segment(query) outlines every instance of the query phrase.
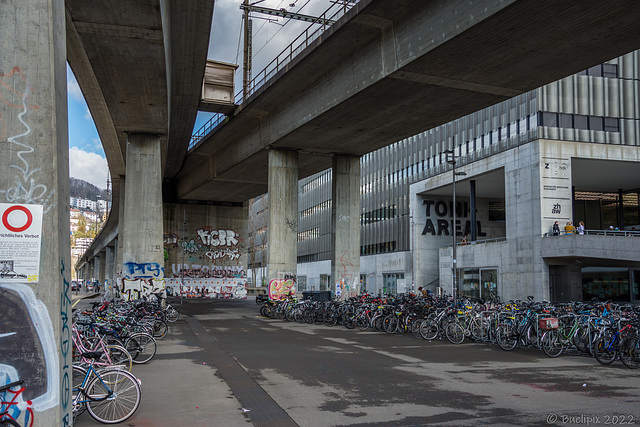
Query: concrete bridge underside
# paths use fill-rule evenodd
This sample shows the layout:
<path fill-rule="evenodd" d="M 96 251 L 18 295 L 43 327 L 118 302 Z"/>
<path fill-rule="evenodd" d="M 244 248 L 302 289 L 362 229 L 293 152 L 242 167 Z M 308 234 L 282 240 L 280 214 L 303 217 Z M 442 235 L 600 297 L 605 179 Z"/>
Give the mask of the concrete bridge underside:
<path fill-rule="evenodd" d="M 267 191 L 268 149 L 289 149 L 299 152 L 299 174 L 301 178 L 331 167 L 333 155 L 359 156 L 603 62 L 638 48 L 640 41 L 636 18 L 640 12 L 640 3 L 632 0 L 616 2 L 585 1 L 579 2 L 522 0 L 490 2 L 402 0 L 363 0 L 324 35 L 314 42 L 231 114 L 230 120 L 192 150 L 176 178 L 165 182 L 174 198 L 241 202 Z"/>

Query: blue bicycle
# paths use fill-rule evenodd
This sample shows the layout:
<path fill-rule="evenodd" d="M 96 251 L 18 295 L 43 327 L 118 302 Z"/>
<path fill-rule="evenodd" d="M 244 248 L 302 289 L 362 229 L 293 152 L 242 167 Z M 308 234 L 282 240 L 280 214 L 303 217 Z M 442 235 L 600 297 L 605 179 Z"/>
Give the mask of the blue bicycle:
<path fill-rule="evenodd" d="M 73 412 L 74 420 L 86 409 L 93 418 L 102 423 L 113 424 L 123 422 L 134 414 L 140 403 L 142 391 L 140 383 L 134 375 L 123 369 L 110 367 L 103 369 L 96 370 L 93 365 L 95 361 L 101 358 L 102 352 L 82 352 L 82 357 L 92 360 L 87 368 L 75 365 L 73 367 Z"/>

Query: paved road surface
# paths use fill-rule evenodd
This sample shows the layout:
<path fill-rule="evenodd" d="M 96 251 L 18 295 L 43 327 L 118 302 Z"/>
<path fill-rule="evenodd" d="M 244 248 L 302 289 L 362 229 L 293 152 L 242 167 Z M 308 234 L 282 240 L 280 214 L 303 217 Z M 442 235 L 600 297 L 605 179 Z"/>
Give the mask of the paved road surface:
<path fill-rule="evenodd" d="M 518 349 L 512 352 L 504 352 L 497 346 L 467 343 L 455 346 L 445 340 L 423 341 L 407 336 L 286 322 L 262 318 L 253 299 L 245 300 L 207 300 L 185 301 L 181 311 L 186 315 L 170 327 L 169 335 L 159 343 L 159 353 L 150 364 L 134 366 L 134 373 L 142 379 L 144 391 L 141 407 L 125 424 L 131 426 L 323 426 L 520 425 L 599 425 L 619 425 L 622 421 L 640 423 L 640 370 L 629 370 L 618 361 L 607 367 L 590 358 L 565 356 L 552 360 L 539 351 Z M 76 426 L 98 426 L 85 412 L 77 421 Z"/>

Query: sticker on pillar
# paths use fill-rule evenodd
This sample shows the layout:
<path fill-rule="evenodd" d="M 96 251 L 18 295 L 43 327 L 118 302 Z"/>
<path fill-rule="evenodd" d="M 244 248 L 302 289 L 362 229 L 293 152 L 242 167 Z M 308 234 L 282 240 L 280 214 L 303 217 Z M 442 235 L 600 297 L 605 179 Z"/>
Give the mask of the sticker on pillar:
<path fill-rule="evenodd" d="M 43 209 L 43 205 L 21 205 L 0 203 L 0 282 L 29 282 L 34 283 L 38 281 L 39 272 Z"/>
<path fill-rule="evenodd" d="M 335 285 L 335 295 L 336 297 L 340 297 L 341 295 L 342 285 L 341 281 L 337 281 Z"/>

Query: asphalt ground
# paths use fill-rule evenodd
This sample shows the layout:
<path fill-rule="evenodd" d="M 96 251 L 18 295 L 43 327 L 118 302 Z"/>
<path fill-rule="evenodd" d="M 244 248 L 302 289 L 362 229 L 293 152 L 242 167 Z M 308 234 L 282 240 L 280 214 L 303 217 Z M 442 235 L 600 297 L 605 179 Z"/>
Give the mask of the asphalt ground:
<path fill-rule="evenodd" d="M 447 340 L 419 341 L 409 335 L 389 335 L 385 333 L 295 323 L 264 318 L 259 313 L 259 307 L 252 298 L 245 300 L 185 300 L 181 306 L 182 318 L 170 327 L 168 336 L 158 342 L 158 354 L 149 364 L 134 366 L 133 372 L 143 383 L 142 403 L 135 415 L 123 424 L 130 426 L 314 426 L 531 425 L 631 425 L 640 423 L 640 370 L 630 370 L 617 361 L 612 366 L 602 366 L 593 358 L 564 355 L 553 360 L 537 350 L 522 349 L 506 352 L 494 345 L 478 343 L 451 344 Z M 99 426 L 85 411 L 76 421 L 75 426 Z"/>

